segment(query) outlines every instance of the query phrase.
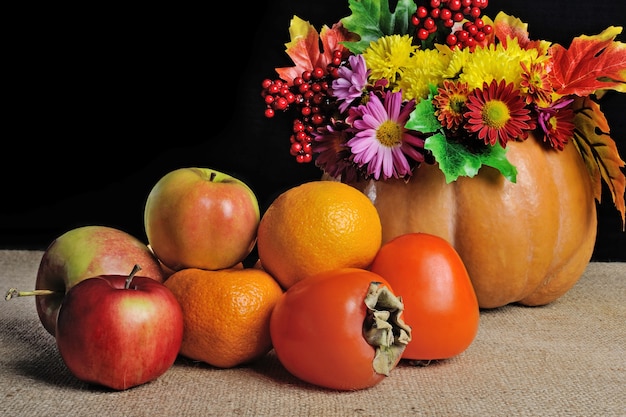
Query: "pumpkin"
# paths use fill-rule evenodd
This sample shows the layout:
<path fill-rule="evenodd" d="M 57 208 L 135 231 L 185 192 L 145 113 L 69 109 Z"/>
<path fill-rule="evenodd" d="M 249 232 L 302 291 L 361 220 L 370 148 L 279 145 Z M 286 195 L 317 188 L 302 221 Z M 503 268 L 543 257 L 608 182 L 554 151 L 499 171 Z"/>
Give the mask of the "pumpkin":
<path fill-rule="evenodd" d="M 597 227 L 596 206 L 590 176 L 580 154 L 572 142 L 566 145 L 564 150 L 559 152 L 548 148 L 531 136 L 526 141 L 507 143 L 507 158 L 518 170 L 516 183 L 507 180 L 495 169 L 484 165 L 474 178 L 462 177 L 451 183 L 446 183 L 444 176 L 436 165 L 423 164 L 417 168 L 409 181 L 399 179 L 362 181 L 351 184 L 369 196 L 376 207 L 381 218 L 384 243 L 396 236 L 411 232 L 425 232 L 443 237 L 453 245 L 466 265 L 481 308 L 494 308 L 513 303 L 531 306 L 545 305 L 565 294 L 580 278 L 591 258 L 595 243 Z"/>

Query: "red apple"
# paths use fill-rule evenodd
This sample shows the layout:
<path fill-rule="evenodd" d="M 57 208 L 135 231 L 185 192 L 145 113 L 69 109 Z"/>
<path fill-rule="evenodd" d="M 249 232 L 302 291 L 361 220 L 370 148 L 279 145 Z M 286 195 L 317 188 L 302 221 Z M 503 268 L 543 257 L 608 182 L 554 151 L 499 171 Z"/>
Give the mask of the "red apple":
<path fill-rule="evenodd" d="M 128 233 L 112 227 L 95 225 L 79 227 L 68 231 L 58 237 L 48 246 L 40 262 L 35 285 L 36 290 L 51 290 L 50 294 L 36 295 L 36 307 L 41 323 L 50 334 L 55 335 L 58 311 L 66 293 L 72 286 L 87 278 L 99 275 L 127 275 L 136 263 L 142 267 L 142 275 L 160 282 L 164 282 L 164 274 L 157 258 L 143 242 Z"/>
<path fill-rule="evenodd" d="M 129 276 L 105 275 L 86 279 L 73 286 L 67 293 L 59 312 L 56 330 L 56 341 L 59 352 L 66 366 L 74 376 L 85 382 L 101 385 L 116 390 L 124 390 L 154 380 L 166 372 L 175 362 L 182 342 L 183 332 L 183 315 L 181 307 L 173 293 L 164 285 L 150 278 L 134 275 L 138 269 L 134 269 Z"/>
<path fill-rule="evenodd" d="M 251 252 L 256 242 L 257 230 L 260 219 L 259 205 L 255 194 L 244 182 L 230 175 L 208 168 L 189 167 L 173 170 L 162 177 L 152 188 L 147 198 L 144 213 L 144 225 L 148 242 L 155 254 L 164 265 L 171 270 L 176 271 L 187 268 L 196 268 L 210 270 L 229 268 L 244 260 Z"/>

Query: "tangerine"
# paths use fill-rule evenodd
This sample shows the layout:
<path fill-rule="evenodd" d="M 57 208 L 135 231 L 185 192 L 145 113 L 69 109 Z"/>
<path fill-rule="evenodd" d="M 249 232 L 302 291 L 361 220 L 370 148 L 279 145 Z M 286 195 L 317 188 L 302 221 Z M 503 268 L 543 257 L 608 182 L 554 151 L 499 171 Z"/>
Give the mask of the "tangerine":
<path fill-rule="evenodd" d="M 190 359 L 201 361 L 218 368 L 228 368 L 252 362 L 267 354 L 272 348 L 269 326 L 271 313 L 283 292 L 277 282 L 267 273 L 257 268 L 240 268 L 236 267 L 214 271 L 194 268 L 183 269 L 172 274 L 163 284 L 172 291 L 182 307 L 184 328 L 180 354 Z"/>

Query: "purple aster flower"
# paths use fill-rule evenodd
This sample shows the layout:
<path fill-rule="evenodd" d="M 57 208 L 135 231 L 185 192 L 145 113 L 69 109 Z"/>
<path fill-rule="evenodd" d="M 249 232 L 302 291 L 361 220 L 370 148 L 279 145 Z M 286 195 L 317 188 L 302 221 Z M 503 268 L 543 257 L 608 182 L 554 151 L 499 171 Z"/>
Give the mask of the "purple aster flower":
<path fill-rule="evenodd" d="M 423 150 L 424 139 L 417 136 L 417 132 L 404 128 L 411 112 L 415 109 L 415 101 L 412 100 L 403 105 L 401 92 L 386 92 L 382 102 L 376 94 L 371 94 L 367 103 L 351 109 L 349 119 L 353 120 L 352 129 L 355 136 L 346 143 L 354 154 L 353 161 L 361 167 L 366 166 L 367 174 L 372 176 L 376 179 L 400 178 L 412 175 L 412 168 L 408 158 L 418 162 L 424 162 L 424 154 L 419 150 Z"/>
<path fill-rule="evenodd" d="M 348 66 L 341 66 L 338 70 L 338 78 L 332 82 L 332 95 L 338 99 L 339 103 L 339 109 L 342 113 L 349 107 L 354 100 L 361 97 L 367 84 L 367 79 L 370 72 L 367 70 L 364 56 L 360 55 L 351 55 L 348 59 Z"/>

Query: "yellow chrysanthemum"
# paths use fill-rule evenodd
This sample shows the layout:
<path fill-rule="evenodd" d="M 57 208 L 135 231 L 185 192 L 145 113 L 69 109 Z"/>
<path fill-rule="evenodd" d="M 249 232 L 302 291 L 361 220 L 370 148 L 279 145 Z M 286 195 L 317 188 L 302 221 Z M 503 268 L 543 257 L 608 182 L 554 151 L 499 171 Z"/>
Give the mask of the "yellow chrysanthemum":
<path fill-rule="evenodd" d="M 452 50 L 446 46 L 444 47 L 438 47 L 440 54 L 444 54 L 448 56 L 448 65 L 442 72 L 443 78 L 448 79 L 455 80 L 461 74 L 466 63 L 471 57 L 471 53 L 469 48 L 458 49 Z"/>
<path fill-rule="evenodd" d="M 443 80 L 443 72 L 448 66 L 451 55 L 442 54 L 435 50 L 417 50 L 411 59 L 410 63 L 404 71 L 401 78 L 397 82 L 397 89 L 402 89 L 404 100 L 427 98 L 430 91 L 429 84 L 440 85 Z"/>
<path fill-rule="evenodd" d="M 395 84 L 396 80 L 410 63 L 412 54 L 416 51 L 417 47 L 412 44 L 412 38 L 408 35 L 390 35 L 381 37 L 376 41 L 371 43 L 369 47 L 363 52 L 367 67 L 371 72 L 369 79 L 374 81 L 382 79 L 387 79 L 391 84 Z"/>
<path fill-rule="evenodd" d="M 522 49 L 519 45 L 516 39 L 507 39 L 507 40 L 507 46 L 505 49 L 502 44 L 494 45 L 492 44 L 485 48 L 477 47 L 464 63 L 459 80 L 467 82 L 470 90 L 477 88 L 482 88 L 484 82 L 489 83 L 493 80 L 504 80 L 508 83 L 513 83 L 518 90 L 522 81 L 522 75 L 523 69 L 519 62 L 523 62 L 528 66 L 537 59 L 537 51 L 533 49 L 529 50 Z"/>

